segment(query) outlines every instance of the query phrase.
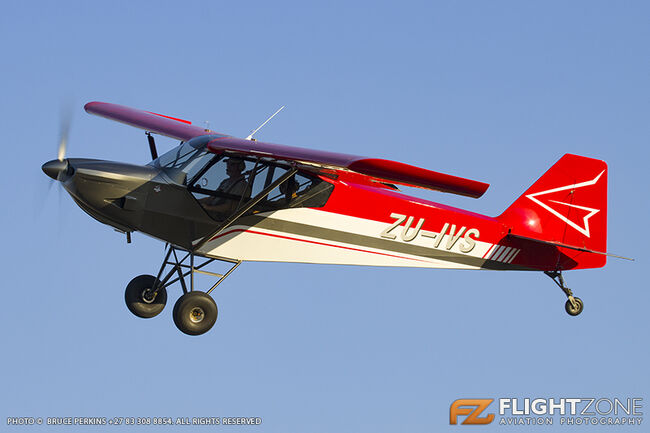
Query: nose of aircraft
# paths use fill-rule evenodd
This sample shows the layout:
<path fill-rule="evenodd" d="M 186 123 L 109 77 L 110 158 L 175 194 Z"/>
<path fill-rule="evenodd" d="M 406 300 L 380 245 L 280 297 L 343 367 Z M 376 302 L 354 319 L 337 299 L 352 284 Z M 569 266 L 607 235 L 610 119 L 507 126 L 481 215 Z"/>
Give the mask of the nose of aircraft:
<path fill-rule="evenodd" d="M 94 218 L 121 231 L 133 231 L 139 223 L 147 196 L 151 188 L 148 183 L 161 174 L 161 169 L 151 166 L 141 166 L 117 162 L 83 158 L 66 158 L 51 160 L 42 165 L 43 172 L 51 178 L 61 183 L 63 188 L 83 210 Z M 167 182 L 167 178 L 161 178 L 161 183 Z"/>
<path fill-rule="evenodd" d="M 67 160 L 60 160 L 57 159 L 47 162 L 41 166 L 44 173 L 53 179 L 58 180 L 60 175 L 65 172 L 69 171 L 69 164 Z"/>

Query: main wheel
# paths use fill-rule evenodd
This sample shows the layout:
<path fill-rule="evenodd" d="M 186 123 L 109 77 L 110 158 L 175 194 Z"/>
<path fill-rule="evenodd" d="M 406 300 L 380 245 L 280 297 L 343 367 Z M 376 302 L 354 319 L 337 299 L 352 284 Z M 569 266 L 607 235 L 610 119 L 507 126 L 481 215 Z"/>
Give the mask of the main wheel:
<path fill-rule="evenodd" d="M 189 335 L 200 335 L 210 330 L 216 321 L 218 313 L 217 306 L 212 297 L 206 293 L 198 291 L 191 291 L 181 296 L 175 304 L 173 311 L 173 318 L 174 322 L 180 331 Z"/>
<path fill-rule="evenodd" d="M 565 309 L 568 314 L 572 316 L 576 316 L 580 314 L 583 310 L 584 305 L 581 299 L 577 297 L 574 297 L 575 305 L 576 303 L 575 308 L 571 301 L 567 300 L 565 304 Z"/>
<path fill-rule="evenodd" d="M 128 309 L 135 315 L 142 318 L 152 318 L 159 314 L 165 307 L 167 298 L 166 288 L 160 288 L 156 294 L 153 290 L 156 279 L 153 275 L 140 275 L 132 280 L 127 286 L 125 292 L 125 301 Z"/>

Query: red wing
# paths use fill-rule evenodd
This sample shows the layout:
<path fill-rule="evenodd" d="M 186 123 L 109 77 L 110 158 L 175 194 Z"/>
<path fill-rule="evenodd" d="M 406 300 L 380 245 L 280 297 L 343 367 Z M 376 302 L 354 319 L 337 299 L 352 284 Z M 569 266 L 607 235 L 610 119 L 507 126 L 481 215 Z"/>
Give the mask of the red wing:
<path fill-rule="evenodd" d="M 213 132 L 197 126 L 192 126 L 191 122 L 171 117 L 115 104 L 100 102 L 90 102 L 85 105 L 85 110 L 89 113 L 110 119 L 149 131 L 181 140 L 185 141 L 197 136 L 209 134 Z"/>
<path fill-rule="evenodd" d="M 278 159 L 309 163 L 332 168 L 346 169 L 382 180 L 403 185 L 419 187 L 478 198 L 487 190 L 489 184 L 445 174 L 406 164 L 389 160 L 368 158 L 359 156 L 260 142 L 247 140 L 231 137 L 224 137 L 208 142 L 208 148 L 214 152 L 220 152 L 226 150 Z"/>

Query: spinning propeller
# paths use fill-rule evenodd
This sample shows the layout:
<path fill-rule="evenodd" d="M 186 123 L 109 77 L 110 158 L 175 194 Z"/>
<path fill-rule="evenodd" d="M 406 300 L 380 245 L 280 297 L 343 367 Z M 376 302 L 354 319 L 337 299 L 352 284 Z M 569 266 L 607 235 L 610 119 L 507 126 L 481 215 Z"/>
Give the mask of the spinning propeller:
<path fill-rule="evenodd" d="M 62 117 L 60 128 L 60 137 L 59 141 L 57 159 L 48 162 L 42 165 L 42 171 L 54 180 L 60 180 L 60 174 L 65 173 L 71 175 L 73 171 L 72 167 L 70 167 L 68 162 L 65 158 L 67 147 L 68 138 L 71 121 L 70 111 L 68 110 Z"/>

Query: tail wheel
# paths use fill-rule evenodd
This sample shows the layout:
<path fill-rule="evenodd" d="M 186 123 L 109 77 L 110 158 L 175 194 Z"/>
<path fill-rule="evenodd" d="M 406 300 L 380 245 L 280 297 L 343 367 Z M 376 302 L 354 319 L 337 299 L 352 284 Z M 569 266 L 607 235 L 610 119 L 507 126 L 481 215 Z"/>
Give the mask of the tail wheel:
<path fill-rule="evenodd" d="M 167 299 L 166 288 L 161 288 L 156 292 L 154 292 L 154 285 L 156 281 L 155 277 L 151 275 L 140 275 L 132 280 L 127 286 L 125 292 L 125 301 L 128 309 L 135 315 L 142 318 L 151 318 L 157 316 L 165 307 Z"/>
<path fill-rule="evenodd" d="M 217 306 L 212 297 L 206 293 L 198 291 L 191 291 L 181 296 L 175 304 L 173 311 L 173 320 L 179 330 L 188 335 L 200 335 L 205 333 L 210 330 L 216 321 L 218 313 Z"/>
<path fill-rule="evenodd" d="M 565 304 L 565 309 L 568 314 L 572 316 L 576 316 L 580 314 L 583 310 L 584 305 L 581 299 L 577 297 L 573 297 L 573 302 L 572 304 L 571 299 L 567 300 Z"/>

